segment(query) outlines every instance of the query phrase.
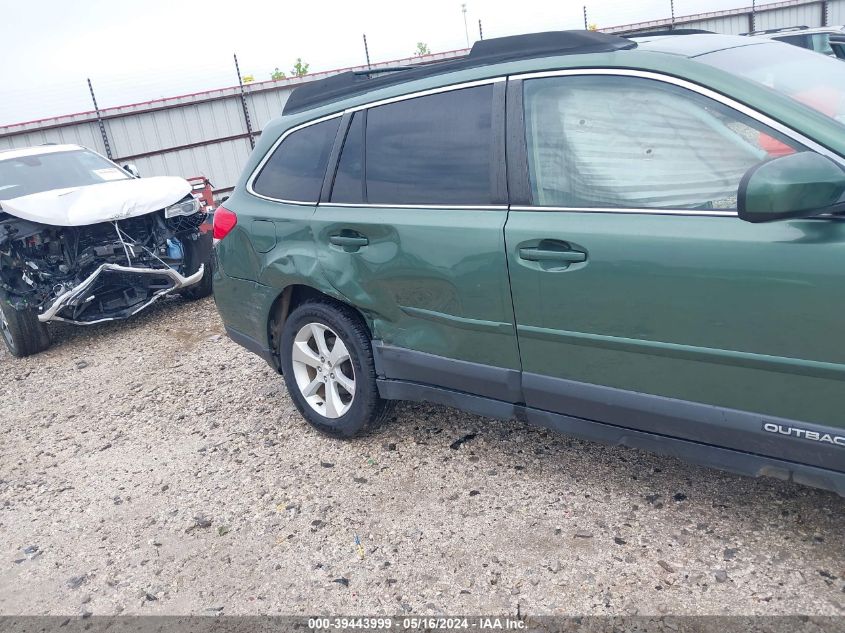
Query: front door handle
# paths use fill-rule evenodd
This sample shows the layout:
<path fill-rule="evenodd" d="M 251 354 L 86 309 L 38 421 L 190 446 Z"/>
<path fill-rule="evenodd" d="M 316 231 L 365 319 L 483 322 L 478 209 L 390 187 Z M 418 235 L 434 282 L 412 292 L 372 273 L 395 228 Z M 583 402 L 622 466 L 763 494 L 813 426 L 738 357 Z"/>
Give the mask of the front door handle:
<path fill-rule="evenodd" d="M 519 248 L 519 257 L 525 260 L 532 261 L 551 261 L 569 263 L 578 263 L 586 261 L 587 257 L 586 253 L 580 251 L 570 250 L 555 250 L 532 247 Z"/>
<path fill-rule="evenodd" d="M 345 235 L 337 234 L 329 236 L 329 242 L 334 245 L 344 247 L 360 248 L 369 244 L 369 239 L 363 236 Z"/>

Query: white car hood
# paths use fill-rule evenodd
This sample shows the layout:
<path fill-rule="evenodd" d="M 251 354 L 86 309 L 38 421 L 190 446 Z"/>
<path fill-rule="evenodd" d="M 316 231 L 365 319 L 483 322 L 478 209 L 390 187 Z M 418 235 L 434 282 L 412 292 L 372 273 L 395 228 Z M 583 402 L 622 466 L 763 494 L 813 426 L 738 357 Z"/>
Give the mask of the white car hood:
<path fill-rule="evenodd" d="M 5 212 L 23 219 L 47 225 L 62 226 L 81 226 L 113 221 L 147 214 L 164 208 L 179 201 L 191 192 L 191 185 L 180 177 L 148 177 L 150 178 L 120 180 L 79 187 L 53 190 L 5 200 L 0 199 L 0 208 Z"/>

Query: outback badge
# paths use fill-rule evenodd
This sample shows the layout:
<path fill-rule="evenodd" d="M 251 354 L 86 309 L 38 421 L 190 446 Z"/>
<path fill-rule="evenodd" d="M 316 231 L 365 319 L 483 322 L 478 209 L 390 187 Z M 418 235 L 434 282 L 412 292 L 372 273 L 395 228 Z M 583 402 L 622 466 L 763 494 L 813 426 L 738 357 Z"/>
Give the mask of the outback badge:
<path fill-rule="evenodd" d="M 763 423 L 763 429 L 768 432 L 819 442 L 833 444 L 837 446 L 845 448 L 845 436 L 823 433 L 790 426 L 772 423 Z"/>

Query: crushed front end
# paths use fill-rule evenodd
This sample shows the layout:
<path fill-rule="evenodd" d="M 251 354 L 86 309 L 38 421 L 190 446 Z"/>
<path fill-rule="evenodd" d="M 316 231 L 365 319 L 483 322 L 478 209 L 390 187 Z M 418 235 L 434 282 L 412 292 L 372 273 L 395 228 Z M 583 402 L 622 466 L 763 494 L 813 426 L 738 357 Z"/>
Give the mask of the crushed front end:
<path fill-rule="evenodd" d="M 0 212 L 0 287 L 11 305 L 19 310 L 34 310 L 40 322 L 63 321 L 84 325 L 130 317 L 165 295 L 195 287 L 203 282 L 210 257 L 211 236 L 200 229 L 206 218 L 193 197 L 165 209 L 135 217 L 83 226 L 51 226 L 33 222 Z"/>

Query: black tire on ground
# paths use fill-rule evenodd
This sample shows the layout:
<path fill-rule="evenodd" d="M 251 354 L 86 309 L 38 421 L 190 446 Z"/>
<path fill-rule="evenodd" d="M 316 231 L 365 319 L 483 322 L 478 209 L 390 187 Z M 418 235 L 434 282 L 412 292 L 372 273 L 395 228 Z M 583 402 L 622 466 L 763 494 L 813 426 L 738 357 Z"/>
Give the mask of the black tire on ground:
<path fill-rule="evenodd" d="M 11 354 L 17 357 L 23 357 L 38 353 L 50 347 L 50 338 L 46 325 L 38 320 L 37 315 L 34 310 L 18 310 L 11 305 L 4 294 L 0 294 L 0 336 Z"/>
<path fill-rule="evenodd" d="M 298 410 L 309 423 L 322 433 L 338 438 L 351 438 L 373 430 L 387 417 L 392 403 L 379 397 L 369 331 L 360 316 L 353 310 L 341 304 L 326 299 L 302 304 L 291 312 L 285 322 L 280 339 L 279 350 L 284 378 L 289 393 Z M 299 386 L 294 372 L 292 356 L 295 339 L 302 328 L 311 323 L 323 324 L 336 333 L 349 352 L 349 361 L 354 372 L 354 395 L 347 411 L 339 417 L 333 418 L 322 416 L 308 403 Z"/>
<path fill-rule="evenodd" d="M 211 254 L 212 244 L 212 237 L 210 233 L 203 233 L 195 240 L 186 239 L 181 242 L 185 264 L 184 276 L 189 276 L 195 273 L 201 265 L 205 264 L 205 270 L 201 281 L 181 291 L 180 295 L 187 300 L 197 300 L 209 296 L 212 292 L 212 258 Z"/>

